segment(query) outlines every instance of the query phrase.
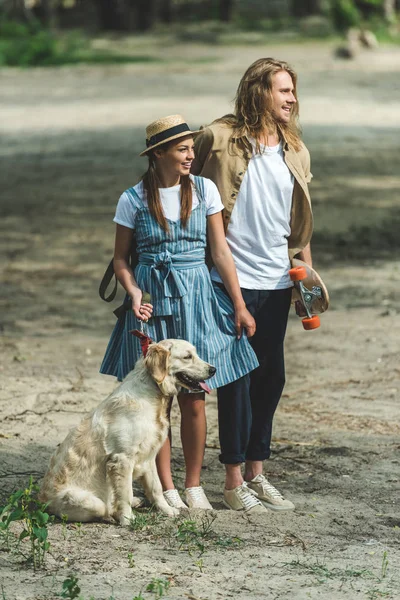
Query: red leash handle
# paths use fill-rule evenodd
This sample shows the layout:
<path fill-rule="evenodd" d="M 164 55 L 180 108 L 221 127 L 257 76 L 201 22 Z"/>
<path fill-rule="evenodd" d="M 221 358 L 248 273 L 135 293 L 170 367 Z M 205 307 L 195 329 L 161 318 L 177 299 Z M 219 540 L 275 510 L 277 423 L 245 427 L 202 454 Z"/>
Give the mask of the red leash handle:
<path fill-rule="evenodd" d="M 128 332 L 139 338 L 140 343 L 142 351 L 144 357 L 146 357 L 149 346 L 152 342 L 152 339 L 147 335 L 140 331 L 136 329 L 132 330 Z"/>

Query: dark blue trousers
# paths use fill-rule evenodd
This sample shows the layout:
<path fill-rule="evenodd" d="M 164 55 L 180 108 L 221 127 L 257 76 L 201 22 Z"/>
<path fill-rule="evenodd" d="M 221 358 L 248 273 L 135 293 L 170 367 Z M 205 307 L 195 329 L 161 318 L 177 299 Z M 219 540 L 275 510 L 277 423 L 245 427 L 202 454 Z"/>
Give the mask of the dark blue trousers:
<path fill-rule="evenodd" d="M 281 396 L 285 384 L 284 341 L 292 292 L 292 288 L 280 290 L 254 290 L 242 289 L 242 293 L 248 309 L 256 321 L 256 333 L 250 341 L 259 361 L 260 366 L 249 374 L 217 390 L 218 400 L 219 434 L 221 450 L 220 461 L 225 464 L 235 464 L 250 460 L 263 460 L 269 458 L 273 417 Z"/>

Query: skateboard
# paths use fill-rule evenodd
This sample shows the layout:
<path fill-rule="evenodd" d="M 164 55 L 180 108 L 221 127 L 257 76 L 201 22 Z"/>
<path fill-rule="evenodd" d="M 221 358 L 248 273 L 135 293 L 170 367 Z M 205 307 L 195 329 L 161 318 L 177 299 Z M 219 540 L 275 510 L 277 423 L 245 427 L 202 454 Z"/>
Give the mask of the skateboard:
<path fill-rule="evenodd" d="M 299 259 L 292 259 L 292 267 L 289 271 L 290 277 L 294 285 L 294 296 L 296 312 L 299 316 L 304 317 L 302 320 L 303 328 L 307 330 L 317 329 L 320 325 L 320 319 L 318 314 L 325 312 L 328 308 L 329 304 L 329 293 L 324 283 L 316 271 L 304 262 Z"/>

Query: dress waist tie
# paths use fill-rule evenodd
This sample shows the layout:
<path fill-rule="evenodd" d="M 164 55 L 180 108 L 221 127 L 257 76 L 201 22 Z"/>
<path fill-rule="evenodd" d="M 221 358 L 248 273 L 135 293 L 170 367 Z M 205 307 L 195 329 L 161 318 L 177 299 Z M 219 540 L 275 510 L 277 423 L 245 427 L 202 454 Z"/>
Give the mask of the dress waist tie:
<path fill-rule="evenodd" d="M 172 299 L 181 298 L 187 294 L 187 288 L 179 276 L 178 271 L 191 269 L 205 264 L 205 252 L 204 247 L 188 252 L 173 254 L 167 251 L 156 254 L 154 253 L 141 253 L 139 256 L 139 265 L 147 266 L 151 267 L 151 289 L 149 290 L 151 297 L 151 302 L 154 308 L 154 316 L 168 316 L 172 315 Z"/>

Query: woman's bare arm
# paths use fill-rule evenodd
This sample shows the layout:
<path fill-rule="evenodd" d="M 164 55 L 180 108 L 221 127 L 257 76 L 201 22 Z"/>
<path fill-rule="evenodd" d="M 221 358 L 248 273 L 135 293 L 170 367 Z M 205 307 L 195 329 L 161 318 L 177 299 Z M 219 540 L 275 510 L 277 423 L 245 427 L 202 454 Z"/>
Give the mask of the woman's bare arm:
<path fill-rule="evenodd" d="M 132 299 L 132 309 L 136 317 L 141 320 L 148 320 L 152 314 L 152 305 L 148 303 L 142 304 L 142 291 L 135 280 L 134 275 L 129 265 L 129 258 L 133 237 L 133 230 L 127 227 L 117 224 L 116 229 L 114 256 L 113 262 L 114 270 L 118 280 Z"/>

